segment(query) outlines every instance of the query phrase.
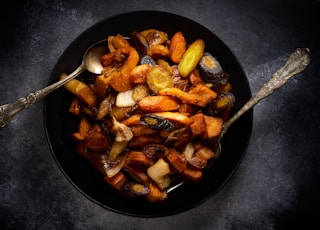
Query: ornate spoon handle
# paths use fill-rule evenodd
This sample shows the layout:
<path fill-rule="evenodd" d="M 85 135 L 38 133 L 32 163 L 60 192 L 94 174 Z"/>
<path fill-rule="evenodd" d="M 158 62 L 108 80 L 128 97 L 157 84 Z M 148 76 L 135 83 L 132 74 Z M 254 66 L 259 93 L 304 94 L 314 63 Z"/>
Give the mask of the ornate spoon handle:
<path fill-rule="evenodd" d="M 0 128 L 1 128 L 8 124 L 13 117 L 21 111 L 29 107 L 46 96 L 47 95 L 55 90 L 67 82 L 79 75 L 85 68 L 83 62 L 80 66 L 65 78 L 55 83 L 37 91 L 32 93 L 30 93 L 25 97 L 20 98 L 13 102 L 0 106 Z"/>
<path fill-rule="evenodd" d="M 224 124 L 220 137 L 221 138 L 230 126 L 242 115 L 254 106 L 261 100 L 265 98 L 274 92 L 278 88 L 285 84 L 291 77 L 301 72 L 309 65 L 310 59 L 309 50 L 306 48 L 297 48 L 289 57 L 284 66 L 274 73 L 268 82 L 264 84 L 260 90 L 236 113 Z"/>

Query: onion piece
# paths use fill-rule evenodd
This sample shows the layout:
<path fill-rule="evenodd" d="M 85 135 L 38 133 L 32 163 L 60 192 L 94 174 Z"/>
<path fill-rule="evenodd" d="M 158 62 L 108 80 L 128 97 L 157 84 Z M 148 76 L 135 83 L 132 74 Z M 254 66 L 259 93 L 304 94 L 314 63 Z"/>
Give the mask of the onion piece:
<path fill-rule="evenodd" d="M 134 106 L 136 103 L 132 96 L 133 94 L 133 90 L 131 89 L 123 92 L 119 92 L 116 98 L 116 102 L 115 103 L 117 107 L 127 107 Z"/>
<path fill-rule="evenodd" d="M 119 172 L 120 172 L 125 163 L 126 158 L 125 155 L 122 155 L 118 156 L 117 160 L 110 162 L 106 165 L 104 166 L 106 167 L 105 170 L 106 174 L 109 178 L 114 176 Z"/>
<path fill-rule="evenodd" d="M 194 156 L 194 151 L 195 153 L 194 147 L 192 143 L 193 142 L 189 142 L 186 146 L 183 152 L 184 155 L 188 163 L 193 166 L 197 168 L 203 169 L 201 168 L 203 168 L 207 165 L 207 161 L 196 156 Z"/>
<path fill-rule="evenodd" d="M 114 161 L 125 148 L 128 145 L 128 141 L 124 141 L 118 142 L 119 141 L 114 141 L 111 147 L 109 154 L 109 160 Z"/>
<path fill-rule="evenodd" d="M 184 155 L 187 161 L 189 162 L 192 158 L 194 154 L 194 147 L 192 142 L 189 142 L 185 147 L 184 151 L 183 152 Z"/>
<path fill-rule="evenodd" d="M 133 134 L 130 128 L 124 124 L 123 124 L 119 122 L 113 117 L 112 116 L 112 121 L 113 125 L 112 129 L 116 136 L 115 139 L 116 142 L 130 141 L 133 137 Z"/>

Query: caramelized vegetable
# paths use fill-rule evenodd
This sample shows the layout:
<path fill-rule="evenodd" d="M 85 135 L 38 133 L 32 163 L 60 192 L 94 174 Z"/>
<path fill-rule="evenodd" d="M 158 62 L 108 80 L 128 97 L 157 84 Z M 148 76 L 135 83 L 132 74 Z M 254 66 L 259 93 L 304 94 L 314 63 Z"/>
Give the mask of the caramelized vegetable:
<path fill-rule="evenodd" d="M 140 31 L 141 35 L 145 37 L 150 47 L 151 46 L 158 45 L 166 43 L 168 40 L 168 34 L 162 31 L 154 29 L 146 29 L 148 30 Z"/>
<path fill-rule="evenodd" d="M 181 90 L 177 88 L 165 88 L 159 91 L 160 96 L 161 95 L 167 95 L 175 97 L 180 99 L 183 103 L 196 105 L 204 107 L 209 103 L 211 102 L 211 100 L 215 98 L 216 94 L 213 93 L 209 94 L 205 94 L 203 93 L 199 94 L 190 92 L 188 93 Z"/>
<path fill-rule="evenodd" d="M 139 32 L 132 32 L 131 34 L 130 32 L 130 37 L 135 47 L 139 50 L 143 51 L 145 54 L 149 48 L 149 44 L 146 38 Z"/>
<path fill-rule="evenodd" d="M 183 56 L 186 51 L 187 47 L 187 43 L 181 31 L 177 31 L 173 36 L 171 40 L 169 52 L 169 56 L 171 60 L 175 63 L 179 63 L 181 60 Z"/>
<path fill-rule="evenodd" d="M 210 138 L 212 138 L 218 136 L 221 131 L 223 123 L 223 120 L 219 117 L 213 117 L 204 115 L 201 113 L 199 113 L 193 116 L 192 115 L 193 124 L 190 125 L 191 131 L 194 137 L 195 136 L 200 136 L 205 139 Z"/>
<path fill-rule="evenodd" d="M 143 98 L 138 102 L 139 109 L 140 108 L 142 111 L 147 112 L 159 112 L 178 110 L 180 105 L 178 100 L 169 96 L 148 96 Z"/>
<path fill-rule="evenodd" d="M 146 145 L 143 149 L 143 153 L 149 158 L 156 159 L 164 157 L 168 151 L 168 148 L 166 146 L 159 144 L 148 144 L 150 145 Z"/>
<path fill-rule="evenodd" d="M 150 47 L 147 51 L 147 55 L 148 55 L 155 59 L 162 57 L 164 57 L 168 55 L 169 54 L 169 50 L 166 46 L 162 45 L 154 45 Z"/>
<path fill-rule="evenodd" d="M 150 193 L 146 194 L 146 198 L 151 202 L 160 202 L 166 200 L 168 195 L 166 191 L 159 188 L 155 182 L 151 181 L 150 182 L 148 186 L 149 188 L 149 192 Z"/>
<path fill-rule="evenodd" d="M 142 84 L 146 83 L 146 77 L 151 67 L 149 64 L 143 64 L 136 66 L 130 73 L 130 78 L 132 83 L 138 84 Z"/>
<path fill-rule="evenodd" d="M 110 177 L 106 175 L 104 176 L 104 180 L 110 185 L 117 190 L 120 190 L 122 187 L 127 181 L 127 179 L 123 172 L 119 171 L 121 172 L 118 172 L 117 174 L 112 177 Z"/>
<path fill-rule="evenodd" d="M 203 55 L 204 50 L 205 48 L 205 44 L 203 40 L 202 39 L 198 39 L 192 43 L 185 52 L 182 58 L 182 59 L 178 65 L 179 72 L 182 77 L 186 77 L 195 69 Z"/>
<path fill-rule="evenodd" d="M 207 109 L 207 113 L 210 115 L 214 115 L 215 116 L 219 114 L 221 112 L 225 110 L 229 107 L 232 107 L 235 102 L 235 97 L 233 93 L 229 92 L 225 93 L 223 93 L 219 94 L 215 100 L 210 103 Z"/>
<path fill-rule="evenodd" d="M 223 70 L 220 64 L 217 59 L 207 52 L 205 52 L 200 61 L 199 66 L 200 72 L 205 81 L 210 83 L 219 84 L 217 83 L 224 84 L 222 83 L 225 79 L 225 75 Z"/>
<path fill-rule="evenodd" d="M 76 79 L 73 79 L 68 82 L 64 84 L 64 88 L 68 90 L 68 91 L 72 93 L 76 96 L 82 101 L 91 106 L 92 106 L 96 105 L 97 101 L 97 97 L 91 88 L 86 84 L 81 81 Z M 67 75 L 65 74 L 61 74 L 60 79 L 63 79 L 67 77 Z"/>
<path fill-rule="evenodd" d="M 187 116 L 183 114 L 175 112 L 159 112 L 157 113 L 153 113 L 153 115 L 161 117 L 169 120 L 172 121 L 182 123 L 180 124 L 191 125 L 193 123 L 192 119 L 191 119 Z"/>
<path fill-rule="evenodd" d="M 168 120 L 160 116 L 150 114 L 146 114 L 146 115 L 141 116 L 140 120 L 142 124 L 149 126 L 151 129 L 158 130 L 165 130 L 169 131 L 173 129 L 173 124 Z"/>
<path fill-rule="evenodd" d="M 173 87 L 174 83 L 172 77 L 171 77 L 169 72 L 165 70 L 162 66 L 158 65 L 152 67 L 151 68 L 148 73 L 147 76 L 146 80 L 149 87 L 152 92 L 157 93 L 162 89 Z"/>
<path fill-rule="evenodd" d="M 167 158 L 168 160 L 175 169 L 180 173 L 181 173 L 185 170 L 187 166 L 187 162 L 185 157 L 183 155 L 178 153 L 179 152 L 174 149 L 170 149 L 169 154 L 168 152 Z"/>
<path fill-rule="evenodd" d="M 126 125 L 119 122 L 113 117 L 112 118 L 112 124 L 113 122 L 112 130 L 115 134 L 116 135 L 115 140 L 116 142 L 120 142 L 129 141 L 132 139 L 133 135 L 130 128 L 126 126 Z"/>
<path fill-rule="evenodd" d="M 126 183 L 121 187 L 122 192 L 124 192 L 124 195 L 129 198 L 135 198 L 139 197 L 144 196 L 149 193 L 149 188 L 146 186 L 142 184 L 135 182 L 130 181 Z"/>

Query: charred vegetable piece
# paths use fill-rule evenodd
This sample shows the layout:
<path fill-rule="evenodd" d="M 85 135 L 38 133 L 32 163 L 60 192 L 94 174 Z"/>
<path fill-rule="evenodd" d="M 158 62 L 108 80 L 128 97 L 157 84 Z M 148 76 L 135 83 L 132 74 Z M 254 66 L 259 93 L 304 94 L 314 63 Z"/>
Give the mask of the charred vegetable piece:
<path fill-rule="evenodd" d="M 203 55 L 204 51 L 205 45 L 204 41 L 202 39 L 198 39 L 192 43 L 185 52 L 179 64 L 178 65 L 179 72 L 182 77 L 186 77 L 195 69 Z"/>
<path fill-rule="evenodd" d="M 225 93 L 218 94 L 217 98 L 210 103 L 207 108 L 207 113 L 214 116 L 217 115 L 224 110 L 231 106 L 235 103 L 235 97 L 233 93 L 229 92 Z"/>
<path fill-rule="evenodd" d="M 171 131 L 174 127 L 173 123 L 168 120 L 156 115 L 148 114 L 144 114 L 146 115 L 141 116 L 140 120 L 142 124 L 146 125 L 153 129 L 158 130 L 164 130 Z"/>
<path fill-rule="evenodd" d="M 147 144 L 143 149 L 143 153 L 149 158 L 160 158 L 164 157 L 164 155 L 168 152 L 168 148 L 166 146 L 159 144 Z"/>
<path fill-rule="evenodd" d="M 141 57 L 140 62 L 141 66 L 143 64 L 148 64 L 152 66 L 158 65 L 157 64 L 151 56 L 145 55 Z"/>
<path fill-rule="evenodd" d="M 207 52 L 205 52 L 199 63 L 199 68 L 201 76 L 203 77 L 206 82 L 212 83 L 216 84 L 222 82 L 225 78 L 225 74 L 220 64 L 217 59 Z"/>
<path fill-rule="evenodd" d="M 131 181 L 127 181 L 122 187 L 121 189 L 124 195 L 129 198 L 135 198 L 139 197 L 144 196 L 149 193 L 149 188 L 142 184 L 135 182 Z"/>
<path fill-rule="evenodd" d="M 137 32 L 131 32 L 133 33 L 129 33 L 131 34 L 129 35 L 133 43 L 133 46 L 138 50 L 140 50 L 144 52 L 145 54 L 149 48 L 149 45 L 147 40 L 146 39 L 141 33 Z"/>
<path fill-rule="evenodd" d="M 149 46 L 151 46 L 163 44 L 167 42 L 168 40 L 168 34 L 165 32 L 154 29 L 148 29 L 140 32 L 142 36 L 144 36 L 148 42 Z"/>

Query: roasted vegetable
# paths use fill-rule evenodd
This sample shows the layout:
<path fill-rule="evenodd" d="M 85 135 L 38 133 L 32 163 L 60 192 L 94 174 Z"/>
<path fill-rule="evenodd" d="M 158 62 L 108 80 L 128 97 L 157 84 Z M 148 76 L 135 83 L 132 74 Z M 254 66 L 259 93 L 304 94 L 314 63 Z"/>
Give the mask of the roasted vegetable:
<path fill-rule="evenodd" d="M 138 50 L 140 50 L 144 52 L 145 54 L 149 48 L 149 44 L 146 38 L 139 32 L 133 32 L 129 34 L 130 37 L 134 47 Z"/>
<path fill-rule="evenodd" d="M 141 123 L 148 126 L 152 129 L 157 130 L 165 130 L 169 131 L 173 129 L 174 127 L 173 123 L 166 119 L 160 116 L 150 114 L 146 114 L 140 117 L 140 119 Z"/>
<path fill-rule="evenodd" d="M 185 156 L 184 156 L 174 149 L 170 149 L 169 154 L 168 152 L 167 158 L 168 160 L 175 169 L 180 173 L 181 173 L 186 169 L 187 163 Z"/>
<path fill-rule="evenodd" d="M 170 178 L 170 168 L 168 163 L 163 160 L 163 158 L 159 158 L 157 162 L 150 167 L 148 168 L 147 173 L 150 178 L 155 182 L 157 183 L 157 184 L 162 190 L 168 187 L 170 183 L 171 179 Z"/>
<path fill-rule="evenodd" d="M 113 106 L 111 101 L 110 98 L 105 98 L 100 104 L 98 109 L 96 119 L 99 120 L 103 119 L 106 115 L 110 113 L 112 109 L 112 105 Z"/>
<path fill-rule="evenodd" d="M 148 64 L 144 63 L 146 64 L 141 64 L 135 67 L 130 73 L 130 78 L 132 83 L 137 84 L 145 84 L 146 82 L 146 78 L 147 74 L 149 71 L 151 67 L 150 64 Z"/>
<path fill-rule="evenodd" d="M 151 158 L 149 158 L 141 151 L 131 151 L 127 154 L 126 165 L 135 165 L 140 167 L 138 168 L 147 168 L 153 165 L 155 161 Z"/>
<path fill-rule="evenodd" d="M 133 134 L 130 128 L 123 124 L 119 122 L 113 117 L 112 116 L 112 121 L 113 127 L 112 125 L 112 130 L 115 134 L 116 135 L 115 140 L 117 142 L 124 142 L 132 140 Z"/>
<path fill-rule="evenodd" d="M 109 158 L 109 160 L 114 161 L 122 152 L 128 144 L 128 141 L 124 141 L 118 142 L 120 141 L 114 141 L 112 145 L 108 156 Z"/>
<path fill-rule="evenodd" d="M 149 55 L 146 55 L 142 56 L 140 60 L 140 64 L 150 64 L 148 65 L 153 66 L 157 65 L 157 64 L 154 59 L 150 56 Z"/>
<path fill-rule="evenodd" d="M 156 65 L 156 66 L 151 67 L 147 75 L 146 81 L 151 91 L 155 92 L 153 93 L 158 93 L 161 89 L 170 88 L 174 86 L 174 83 L 172 77 L 171 77 L 169 72 L 161 66 L 160 65 Z"/>
<path fill-rule="evenodd" d="M 148 96 L 141 99 L 138 103 L 139 108 L 143 111 L 149 113 L 156 112 L 160 112 L 169 111 L 178 110 L 180 105 L 178 100 L 172 97 L 168 96 L 164 96 L 158 95 L 160 96 Z"/>
<path fill-rule="evenodd" d="M 68 90 L 68 91 L 72 93 L 76 96 L 82 101 L 88 105 L 92 106 L 96 105 L 97 101 L 97 97 L 93 90 L 86 84 L 81 81 L 76 79 L 73 79 L 68 82 L 64 84 L 64 88 Z M 60 79 L 63 79 L 67 77 L 67 75 L 65 74 L 61 74 Z"/>
<path fill-rule="evenodd" d="M 192 119 L 185 115 L 177 112 L 157 112 L 152 114 L 159 117 L 162 117 L 162 119 L 167 119 L 174 122 L 178 122 L 182 124 L 189 125 L 193 123 Z"/>
<path fill-rule="evenodd" d="M 226 75 L 217 59 L 207 52 L 205 52 L 199 63 L 199 67 L 200 73 L 202 77 L 206 82 L 210 83 L 219 84 L 224 85 L 222 84 L 226 83 Z"/>
<path fill-rule="evenodd" d="M 181 31 L 177 31 L 173 36 L 171 40 L 169 52 L 169 56 L 173 63 L 179 63 L 181 60 L 183 56 L 186 51 L 187 47 L 187 43 Z"/>
<path fill-rule="evenodd" d="M 123 172 L 119 171 L 121 172 L 119 172 L 112 177 L 110 177 L 107 175 L 104 176 L 104 180 L 110 185 L 117 190 L 120 190 L 125 183 L 126 183 L 127 179 Z"/>
<path fill-rule="evenodd" d="M 206 109 L 206 113 L 210 115 L 215 116 L 217 115 L 228 108 L 233 106 L 235 102 L 235 97 L 233 93 L 229 92 L 225 93 L 218 94 L 217 98 L 210 103 Z"/>
<path fill-rule="evenodd" d="M 193 123 L 190 126 L 193 136 L 200 136 L 205 139 L 210 138 L 212 138 L 218 136 L 221 131 L 223 123 L 223 120 L 219 117 L 213 117 L 205 115 L 201 113 L 199 113 L 192 116 Z"/>
<path fill-rule="evenodd" d="M 212 91 L 214 93 L 206 94 L 205 93 L 197 94 L 200 92 L 193 91 L 196 93 L 185 92 L 177 88 L 171 87 L 173 88 L 165 88 L 159 91 L 159 94 L 162 95 L 167 95 L 179 98 L 183 103 L 196 105 L 199 106 L 204 107 L 209 103 L 215 98 L 216 94 Z M 209 92 L 209 90 L 206 91 Z"/>
<path fill-rule="evenodd" d="M 111 112 L 110 110 L 110 115 L 116 119 L 116 120 L 121 121 L 129 117 L 130 117 L 131 113 L 138 107 L 133 106 L 125 107 L 121 107 L 113 106 Z"/>
<path fill-rule="evenodd" d="M 148 55 L 155 59 L 163 57 L 165 57 L 169 54 L 169 50 L 168 47 L 167 47 L 163 45 L 154 45 L 150 47 L 147 51 L 147 55 Z"/>
<path fill-rule="evenodd" d="M 136 102 L 133 98 L 133 90 L 131 89 L 123 92 L 119 92 L 117 95 L 115 105 L 118 107 L 128 107 L 132 106 L 136 104 Z"/>
<path fill-rule="evenodd" d="M 136 182 L 130 181 L 129 181 L 125 183 L 124 184 L 121 188 L 122 194 L 128 198 L 135 198 L 139 197 L 144 196 L 149 193 L 149 188 L 146 186 L 142 184 Z"/>
<path fill-rule="evenodd" d="M 192 43 L 187 49 L 184 54 L 179 64 L 178 65 L 179 72 L 182 77 L 186 77 L 195 69 L 203 55 L 205 47 L 205 44 L 203 40 L 202 39 L 198 39 Z"/>
<path fill-rule="evenodd" d="M 165 190 L 161 190 L 154 181 L 150 181 L 148 185 L 149 191 L 148 195 L 147 193 L 146 196 L 147 200 L 151 202 L 160 202 L 166 200 L 168 196 L 167 192 Z"/>
<path fill-rule="evenodd" d="M 149 158 L 156 159 L 164 157 L 168 151 L 168 149 L 165 145 L 157 144 L 148 144 L 150 145 L 146 145 L 143 149 L 143 153 Z"/>
<path fill-rule="evenodd" d="M 168 34 L 162 31 L 154 29 L 148 29 L 140 32 L 142 36 L 144 36 L 148 42 L 149 46 L 159 45 L 161 44 L 165 44 L 168 40 Z"/>

